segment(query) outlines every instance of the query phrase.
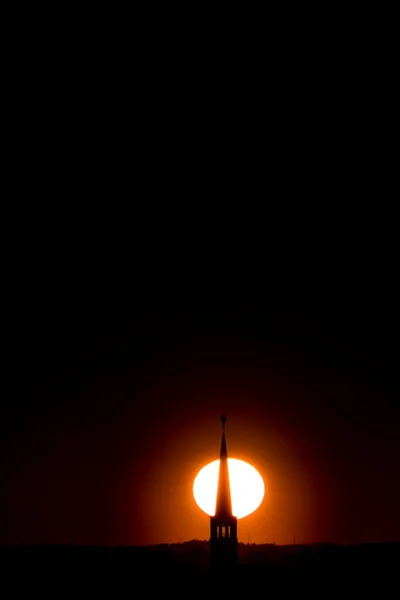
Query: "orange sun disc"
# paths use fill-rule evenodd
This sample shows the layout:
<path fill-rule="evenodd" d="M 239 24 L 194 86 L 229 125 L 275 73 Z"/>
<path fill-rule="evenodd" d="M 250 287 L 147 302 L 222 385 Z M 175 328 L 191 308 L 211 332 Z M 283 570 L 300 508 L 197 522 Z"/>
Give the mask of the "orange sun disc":
<path fill-rule="evenodd" d="M 228 458 L 228 465 L 232 503 L 232 513 L 239 519 L 249 515 L 257 509 L 263 500 L 265 489 L 263 480 L 259 472 L 250 464 L 238 459 Z M 206 513 L 211 516 L 215 515 L 219 468 L 219 458 L 203 467 L 198 473 L 193 484 L 193 495 L 198 506 Z"/>

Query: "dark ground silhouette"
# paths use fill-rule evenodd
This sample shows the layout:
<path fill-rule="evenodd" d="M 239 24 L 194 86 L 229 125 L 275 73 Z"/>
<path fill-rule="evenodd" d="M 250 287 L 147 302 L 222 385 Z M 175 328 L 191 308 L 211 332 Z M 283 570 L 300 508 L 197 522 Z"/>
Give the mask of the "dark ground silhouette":
<path fill-rule="evenodd" d="M 3 547 L 0 551 L 2 580 L 9 582 L 14 590 L 23 589 L 31 593 L 35 591 L 58 595 L 62 592 L 100 593 L 144 595 L 154 593 L 172 593 L 176 596 L 195 597 L 210 590 L 228 590 L 246 593 L 261 592 L 265 595 L 272 591 L 279 592 L 317 593 L 322 597 L 330 597 L 333 592 L 340 594 L 367 592 L 391 590 L 398 578 L 400 559 L 400 542 L 381 544 L 363 544 L 351 546 L 328 544 L 278 546 L 273 544 L 239 544 L 239 564 L 232 573 L 212 572 L 209 568 L 209 541 L 193 540 L 185 543 L 137 547 L 77 546 L 70 545 L 14 546 Z"/>

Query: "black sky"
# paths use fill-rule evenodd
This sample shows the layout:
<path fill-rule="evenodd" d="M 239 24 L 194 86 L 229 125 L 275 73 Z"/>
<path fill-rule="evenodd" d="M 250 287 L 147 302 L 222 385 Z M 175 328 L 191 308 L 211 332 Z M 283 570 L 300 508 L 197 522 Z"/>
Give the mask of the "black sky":
<path fill-rule="evenodd" d="M 282 236 L 268 237 L 272 222 L 265 222 L 265 234 L 247 229 L 245 238 L 238 224 L 229 237 L 218 232 L 225 228 L 223 219 L 213 228 L 219 243 L 212 246 L 202 226 L 195 231 L 192 218 L 180 221 L 186 235 L 178 236 L 172 228 L 155 233 L 153 219 L 141 239 L 126 237 L 123 244 L 105 228 L 97 236 L 86 234 L 89 247 L 77 247 L 68 227 L 60 246 L 56 225 L 40 252 L 28 252 L 25 245 L 11 301 L 13 305 L 5 340 L 6 364 L 2 410 L 2 532 L 6 542 L 150 543 L 174 540 L 170 530 L 147 533 L 142 505 L 149 468 L 170 469 L 160 462 L 172 443 L 186 432 L 185 451 L 190 463 L 192 426 L 197 423 L 196 435 L 209 435 L 211 423 L 225 410 L 240 431 L 240 420 L 256 423 L 266 449 L 278 430 L 287 445 L 293 445 L 309 471 L 316 490 L 312 531 L 306 541 L 383 541 L 400 538 L 398 466 L 399 462 L 397 345 L 398 321 L 393 259 L 382 252 L 383 234 L 377 245 L 350 230 L 351 246 L 343 247 L 335 234 L 323 248 L 324 224 L 319 221 L 320 242 L 314 237 L 307 248 L 283 226 Z M 152 520 L 161 511 L 153 496 Z M 140 221 L 132 220 L 132 230 L 141 228 Z M 178 527 L 177 540 L 186 536 Z"/>
<path fill-rule="evenodd" d="M 323 59 L 312 45 L 301 58 L 275 45 L 261 64 L 238 57 L 207 69 L 200 54 L 174 69 L 177 61 L 158 54 L 112 61 L 107 47 L 72 53 L 69 42 L 54 56 L 46 44 L 35 53 L 21 51 L 9 93 L 14 115 L 7 156 L 10 196 L 4 217 L 1 442 L 1 489 L 0 542 L 150 543 L 207 535 L 186 488 L 197 462 L 213 457 L 213 428 L 223 411 L 228 415 L 228 450 L 236 443 L 270 473 L 277 514 L 273 532 L 261 529 L 265 514 L 261 512 L 258 541 L 290 541 L 295 528 L 308 541 L 383 541 L 400 538 L 398 319 L 398 234 L 393 199 L 398 185 L 392 143 L 393 79 L 373 52 L 363 60 L 340 59 L 334 45 Z M 179 508 L 182 521 L 171 529 L 157 499 L 174 506 L 182 496 L 189 500 Z"/>

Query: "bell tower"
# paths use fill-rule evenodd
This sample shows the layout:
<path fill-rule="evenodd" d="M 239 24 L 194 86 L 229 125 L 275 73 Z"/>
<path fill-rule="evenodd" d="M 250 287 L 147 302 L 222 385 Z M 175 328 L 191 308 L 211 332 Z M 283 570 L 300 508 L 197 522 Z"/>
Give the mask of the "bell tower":
<path fill-rule="evenodd" d="M 215 515 L 210 518 L 210 559 L 211 567 L 215 568 L 233 566 L 237 563 L 237 518 L 232 515 L 232 508 L 231 493 L 229 476 L 227 447 L 225 436 L 225 423 L 227 419 L 223 413 L 221 418 L 222 426 L 222 435 L 216 505 Z"/>

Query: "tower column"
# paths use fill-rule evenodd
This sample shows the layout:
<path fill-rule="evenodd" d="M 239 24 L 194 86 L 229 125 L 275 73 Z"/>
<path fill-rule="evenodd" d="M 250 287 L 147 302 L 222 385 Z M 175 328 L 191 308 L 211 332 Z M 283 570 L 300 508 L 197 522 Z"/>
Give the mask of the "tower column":
<path fill-rule="evenodd" d="M 237 562 L 237 518 L 233 516 L 232 511 L 231 492 L 230 485 L 227 448 L 225 436 L 225 423 L 227 419 L 223 413 L 221 418 L 222 426 L 222 435 L 218 481 L 215 516 L 210 517 L 210 563 L 212 568 L 226 567 L 235 565 Z"/>

